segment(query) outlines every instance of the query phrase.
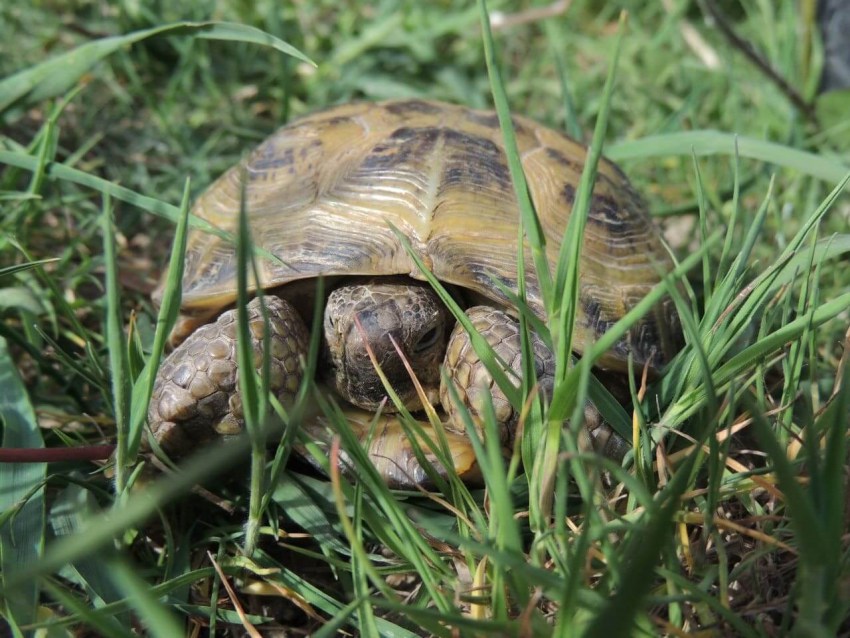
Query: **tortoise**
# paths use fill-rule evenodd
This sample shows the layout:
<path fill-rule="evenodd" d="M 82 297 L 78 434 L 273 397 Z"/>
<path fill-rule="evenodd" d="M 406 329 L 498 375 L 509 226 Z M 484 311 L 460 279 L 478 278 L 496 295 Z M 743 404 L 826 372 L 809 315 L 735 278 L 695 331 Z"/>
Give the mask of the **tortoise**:
<path fill-rule="evenodd" d="M 400 487 L 427 481 L 386 400 L 387 392 L 374 367 L 378 363 L 406 408 L 420 411 L 423 399 L 443 409 L 454 462 L 461 476 L 474 476 L 473 454 L 446 386 L 441 387 L 441 364 L 477 423 L 488 402 L 493 404 L 504 443 L 509 446 L 518 416 L 478 358 L 468 336 L 432 290 L 408 251 L 412 251 L 462 304 L 476 329 L 488 340 L 516 384 L 521 370 L 518 314 L 509 294 L 517 289 L 519 212 L 496 113 L 433 101 L 399 100 L 337 106 L 299 119 L 277 131 L 243 161 L 220 177 L 196 202 L 192 213 L 221 229 L 234 231 L 243 199 L 255 244 L 275 257 L 258 263 L 271 328 L 272 386 L 283 402 L 291 400 L 300 382 L 316 279 L 323 276 L 331 290 L 324 302 L 324 377 L 347 406 L 351 423 L 364 439 L 377 408 L 385 414 L 368 450 L 389 483 Z M 182 318 L 173 336 L 178 345 L 160 367 L 149 412 L 150 431 L 167 454 L 180 456 L 210 439 L 239 432 L 243 427 L 235 358 L 235 313 L 237 256 L 233 243 L 215 234 L 192 229 L 189 236 L 182 287 Z M 583 242 L 574 348 L 580 354 L 656 285 L 673 262 L 638 193 L 615 163 L 600 161 Z M 554 270 L 587 150 L 566 135 L 515 115 L 513 125 L 528 186 L 546 241 L 546 257 Z M 599 369 L 624 372 L 629 358 L 655 372 L 669 361 L 681 340 L 679 321 L 670 298 L 663 299 L 596 363 Z M 555 355 L 533 334 L 534 369 L 541 392 L 551 391 Z M 526 304 L 536 315 L 545 318 L 540 289 L 526 243 Z M 597 447 L 611 456 L 622 456 L 625 443 L 596 421 Z M 257 298 L 248 307 L 258 357 L 265 327 Z M 328 437 L 320 420 L 309 426 L 311 436 Z M 410 365 L 423 389 L 418 392 L 405 365 Z M 153 297 L 161 299 L 162 284 Z"/>

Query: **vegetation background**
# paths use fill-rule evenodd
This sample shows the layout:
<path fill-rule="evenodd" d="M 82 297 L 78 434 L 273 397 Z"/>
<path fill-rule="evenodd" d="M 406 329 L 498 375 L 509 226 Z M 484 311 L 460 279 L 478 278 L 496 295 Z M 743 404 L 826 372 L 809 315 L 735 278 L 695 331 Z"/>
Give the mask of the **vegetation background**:
<path fill-rule="evenodd" d="M 595 475 L 601 461 L 560 458 L 555 521 L 544 525 L 525 478 L 491 476 L 486 494 L 456 485 L 441 498 L 391 493 L 365 479 L 353 486 L 273 464 L 257 511 L 246 469 L 193 488 L 198 479 L 247 458 L 247 448 L 214 452 L 181 475 L 158 480 L 136 473 L 116 481 L 136 486 L 116 495 L 112 471 L 72 451 L 124 437 L 144 409 L 139 387 L 153 343 L 157 315 L 148 298 L 168 260 L 185 187 L 192 198 L 276 128 L 301 114 L 351 100 L 417 96 L 488 108 L 493 104 L 482 33 L 482 5 L 460 0 L 415 1 L 99 2 L 4 2 L 0 8 L 0 359 L 0 409 L 3 449 L 46 447 L 60 451 L 56 462 L 0 465 L 0 634 L 89 635 L 287 635 L 291 634 L 438 635 L 848 635 L 848 559 L 845 353 L 850 287 L 847 267 L 848 93 L 818 93 L 823 58 L 813 2 L 723 1 L 488 3 L 489 21 L 510 109 L 589 142 L 600 111 L 608 113 L 605 154 L 618 161 L 647 198 L 677 256 L 697 255 L 684 312 L 689 343 L 642 414 L 648 422 L 631 476 L 608 465 L 608 479 L 571 485 L 569 476 Z M 316 64 L 275 49 L 262 31 L 294 46 Z M 705 445 L 690 445 L 684 437 L 647 438 L 661 423 Z M 255 552 L 242 553 L 252 520 L 261 539 Z M 613 93 L 602 92 L 622 36 Z M 209 21 L 236 23 L 260 30 L 203 26 Z"/>

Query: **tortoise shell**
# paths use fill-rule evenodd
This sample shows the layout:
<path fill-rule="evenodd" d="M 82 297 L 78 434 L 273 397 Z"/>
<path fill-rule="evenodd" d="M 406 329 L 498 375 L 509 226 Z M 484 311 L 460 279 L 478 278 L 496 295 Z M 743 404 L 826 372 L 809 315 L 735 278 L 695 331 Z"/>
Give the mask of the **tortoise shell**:
<path fill-rule="evenodd" d="M 255 243 L 279 259 L 258 263 L 264 289 L 323 275 L 403 275 L 424 279 L 391 227 L 399 229 L 439 280 L 471 290 L 502 305 L 511 306 L 494 281 L 515 292 L 520 216 L 496 113 L 431 101 L 408 100 L 341 105 L 294 121 L 268 138 L 242 163 L 221 176 L 197 201 L 192 212 L 223 230 L 235 233 L 243 192 Z M 599 166 L 582 248 L 579 299 L 573 347 L 580 352 L 644 297 L 673 263 L 640 197 L 617 166 L 603 159 Z M 524 171 L 546 241 L 546 253 L 553 272 L 586 156 L 587 148 L 565 135 L 517 115 L 513 122 Z M 204 320 L 236 301 L 236 262 L 235 245 L 217 235 L 192 229 L 188 241 L 182 300 L 184 312 Z M 674 352 L 680 327 L 671 302 L 666 298 L 600 360 L 599 367 L 623 370 L 630 351 L 636 364 L 664 364 Z M 529 249 L 525 245 L 527 302 L 542 317 L 543 304 Z"/>

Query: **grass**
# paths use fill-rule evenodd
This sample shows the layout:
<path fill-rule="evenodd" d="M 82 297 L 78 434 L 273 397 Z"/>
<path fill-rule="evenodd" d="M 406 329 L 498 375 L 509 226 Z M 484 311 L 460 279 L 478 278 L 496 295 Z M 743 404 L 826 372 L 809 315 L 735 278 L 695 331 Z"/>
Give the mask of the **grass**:
<path fill-rule="evenodd" d="M 704 22 L 692 3 L 631 3 L 627 27 L 618 27 L 619 6 L 576 0 L 564 14 L 526 22 L 510 7 L 491 3 L 492 42 L 481 33 L 481 5 L 449 0 L 439 3 L 198 3 L 185 12 L 154 3 L 0 6 L 0 313 L 0 407 L 3 447 L 66 449 L 117 441 L 116 467 L 78 460 L 40 464 L 0 464 L 0 610 L 13 636 L 41 629 L 66 636 L 85 628 L 104 635 L 270 632 L 278 627 L 325 636 L 344 631 L 366 635 L 776 635 L 848 635 L 847 417 L 848 229 L 846 126 L 825 109 L 817 127 L 799 113 L 787 96 Z M 218 447 L 182 465 L 179 473 L 158 475 L 136 454 L 152 377 L 180 299 L 174 295 L 158 314 L 148 297 L 175 244 L 176 262 L 188 202 L 249 149 L 288 119 L 337 102 L 417 95 L 481 107 L 494 103 L 590 139 L 605 140 L 604 154 L 620 162 L 656 213 L 682 266 L 668 277 L 685 329 L 688 343 L 664 376 L 618 418 L 637 443 L 627 468 L 582 452 L 553 416 L 572 413 L 589 386 L 589 362 L 605 348 L 605 339 L 576 367 L 560 348 L 558 404 L 531 409 L 522 444 L 507 469 L 492 436 L 475 441 L 487 490 L 471 489 L 452 476 L 433 494 L 391 492 L 343 433 L 339 448 L 303 444 L 330 468 L 328 480 L 288 459 L 308 402 L 319 402 L 308 383 L 293 409 L 257 405 L 256 426 L 271 409 L 287 429 L 269 457 L 257 443 L 266 433 L 252 426 L 251 440 Z M 808 52 L 794 3 L 725 3 L 729 21 L 789 83 L 817 107 L 818 47 Z M 569 343 L 570 305 L 550 304 L 555 343 Z M 573 250 L 553 275 L 553 300 L 569 299 Z M 333 468 L 345 449 L 358 468 L 358 481 L 348 482 Z M 618 41 L 621 49 L 611 91 L 604 91 Z M 291 56 L 290 44 L 317 64 Z M 702 37 L 703 49 L 688 34 L 689 25 Z"/>

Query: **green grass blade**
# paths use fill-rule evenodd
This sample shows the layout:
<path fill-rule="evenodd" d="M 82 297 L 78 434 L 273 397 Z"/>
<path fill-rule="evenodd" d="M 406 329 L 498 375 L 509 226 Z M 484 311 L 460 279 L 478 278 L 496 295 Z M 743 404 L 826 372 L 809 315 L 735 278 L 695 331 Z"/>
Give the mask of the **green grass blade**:
<path fill-rule="evenodd" d="M 787 168 L 836 184 L 842 181 L 847 174 L 848 166 L 838 160 L 829 157 L 792 148 L 784 145 L 730 133 L 709 130 L 672 133 L 645 137 L 638 140 L 617 143 L 608 146 L 606 153 L 614 162 L 682 154 L 683 149 L 689 149 L 698 156 L 728 154 L 758 160 Z"/>
<path fill-rule="evenodd" d="M 505 151 L 512 182 L 519 206 L 522 227 L 528 241 L 537 276 L 541 296 L 548 311 L 553 302 L 551 273 L 545 250 L 545 239 L 542 228 L 537 218 L 521 162 L 507 98 L 500 71 L 485 0 L 478 0 L 478 4 L 485 56 L 492 95 L 503 136 Z"/>
<path fill-rule="evenodd" d="M 157 199 L 142 195 L 130 189 L 120 186 L 109 181 L 60 163 L 51 163 L 43 167 L 44 175 L 49 178 L 72 182 L 92 189 L 133 205 L 178 224 L 182 215 L 182 207 L 177 207 Z M 34 172 L 40 170 L 38 158 L 21 152 L 0 151 L 0 164 L 6 164 Z M 235 244 L 236 239 L 231 233 L 221 230 L 207 221 L 190 213 L 189 218 L 189 226 L 209 233 Z M 280 259 L 263 248 L 255 246 L 253 249 L 256 255 L 280 263 Z"/>
<path fill-rule="evenodd" d="M 733 175 L 734 181 L 733 185 L 732 208 L 731 214 L 727 228 L 726 236 L 718 263 L 717 272 L 717 276 L 714 281 L 715 288 L 719 285 L 722 274 L 726 272 L 727 264 L 732 248 L 734 238 L 736 234 L 738 217 L 741 210 L 740 200 L 741 180 L 740 153 L 739 155 L 737 140 L 735 141 L 735 151 L 733 155 Z"/>
<path fill-rule="evenodd" d="M 47 258 L 45 259 L 37 260 L 19 264 L 11 265 L 6 267 L 0 268 L 0 278 L 9 276 L 45 265 L 57 262 L 60 258 Z"/>
<path fill-rule="evenodd" d="M 102 610 L 94 609 L 86 602 L 68 591 L 59 584 L 47 579 L 44 585 L 45 591 L 68 612 L 70 617 L 77 623 L 83 623 L 100 633 L 100 635 L 118 638 L 131 638 L 137 635 L 127 626 L 115 621 L 114 617 Z M 58 630 L 59 623 L 55 626 Z"/>
<path fill-rule="evenodd" d="M 255 372 L 253 341 L 247 308 L 250 298 L 249 290 L 255 287 L 260 291 L 262 284 L 253 258 L 251 232 L 245 194 L 246 177 L 244 173 L 240 176 L 242 184 L 239 213 L 236 251 L 237 255 L 237 346 L 238 384 L 246 432 L 251 443 L 251 459 L 249 508 L 246 528 L 244 550 L 247 556 L 252 556 L 259 536 L 266 483 L 266 428 L 269 409 L 270 332 L 266 310 L 262 310 L 264 325 L 262 350 L 263 354 L 259 376 Z M 249 274 L 254 283 L 249 282 Z"/>
<path fill-rule="evenodd" d="M 757 342 L 748 346 L 727 360 L 714 371 L 712 376 L 718 393 L 726 390 L 732 381 L 749 370 L 758 363 L 767 361 L 787 344 L 792 342 L 808 331 L 820 326 L 844 312 L 850 305 L 850 292 L 824 303 L 809 314 L 791 321 L 760 338 Z M 706 398 L 705 388 L 698 386 L 684 394 L 679 401 L 673 404 L 664 416 L 662 429 L 676 426 L 692 416 L 699 406 L 703 405 Z"/>
<path fill-rule="evenodd" d="M 560 452 L 561 429 L 572 411 L 571 430 L 576 437 L 583 424 L 583 405 L 575 404 L 578 394 L 586 395 L 591 359 L 587 360 L 585 374 L 569 375 L 582 383 L 565 383 L 572 365 L 573 329 L 578 312 L 579 280 L 581 261 L 581 249 L 599 161 L 601 157 L 625 23 L 625 14 L 621 14 L 618 36 L 602 95 L 592 141 L 586 157 L 576 195 L 560 247 L 554 277 L 554 297 L 549 308 L 549 322 L 556 359 L 555 382 L 542 451 L 536 460 L 530 486 L 535 492 L 536 525 L 539 530 L 545 528 L 545 523 L 551 515 L 553 485 L 558 467 L 557 457 Z M 578 463 L 572 465 L 584 499 L 591 499 L 593 495 L 592 483 L 586 479 Z"/>
<path fill-rule="evenodd" d="M 151 592 L 149 584 L 145 582 L 127 562 L 121 559 L 115 558 L 109 561 L 109 573 L 116 587 L 123 591 L 125 596 L 142 620 L 150 635 L 162 638 L 172 638 L 183 634 L 183 625 Z"/>
<path fill-rule="evenodd" d="M 309 63 L 314 64 L 305 55 L 281 40 L 256 28 L 241 24 L 221 22 L 178 22 L 119 36 L 107 37 L 87 43 L 6 78 L 0 82 L 0 113 L 21 100 L 31 104 L 63 94 L 74 86 L 93 66 L 106 57 L 127 46 L 156 36 L 177 35 L 186 35 L 210 39 L 233 40 L 268 46 Z"/>
<path fill-rule="evenodd" d="M 663 298 L 681 277 L 701 261 L 703 254 L 721 241 L 721 233 L 714 233 L 700 249 L 692 253 L 677 266 L 672 273 L 665 276 L 663 281 L 657 285 L 627 313 L 604 333 L 583 356 L 583 360 L 589 357 L 591 365 L 625 335 L 629 328 L 633 324 Z M 577 379 L 575 368 L 565 382 L 566 386 Z M 555 406 L 555 400 L 566 401 L 565 395 L 557 395 L 553 401 L 553 410 Z M 565 409 L 559 406 L 559 410 Z"/>
<path fill-rule="evenodd" d="M 82 524 L 86 517 L 96 516 L 100 511 L 94 495 L 79 484 L 73 483 L 60 492 L 51 506 L 49 516 L 50 525 L 56 538 L 68 537 L 81 531 Z M 63 569 L 62 576 L 82 588 L 96 609 L 120 601 L 123 597 L 110 578 L 108 564 L 102 553 L 96 556 L 87 557 L 66 565 Z M 110 620 L 126 627 L 130 622 L 129 616 L 125 615 Z"/>
<path fill-rule="evenodd" d="M 828 541 L 825 528 L 807 491 L 798 480 L 798 471 L 790 461 L 772 429 L 750 396 L 744 396 L 743 401 L 752 416 L 758 442 L 769 458 L 790 512 L 789 522 L 795 534 L 800 555 L 798 577 L 801 587 L 798 594 L 801 614 L 799 623 L 808 629 L 808 635 L 826 635 L 821 614 L 825 597 L 836 584 L 834 578 L 828 579 L 829 572 L 836 567 L 834 554 L 830 550 L 833 546 Z"/>
<path fill-rule="evenodd" d="M 39 559 L 43 551 L 45 538 L 45 505 L 43 487 L 46 478 L 46 464 L 35 463 L 31 464 L 0 464 L 0 513 L 4 514 L 0 528 L 0 599 L 0 607 L 11 622 L 17 625 L 27 625 L 35 622 L 40 585 L 34 580 L 21 583 L 12 588 L 7 587 L 9 575 L 16 571 L 30 569 Z M 2 444 L 4 448 L 22 447 L 29 448 L 40 448 L 44 445 L 35 414 L 22 381 L 4 339 L 0 336 L 0 422 L 2 426 Z"/>
<path fill-rule="evenodd" d="M 554 313 L 550 313 L 550 328 L 553 332 L 553 346 L 557 355 L 555 396 L 569 390 L 563 383 L 570 365 L 570 357 L 562 355 L 572 352 L 572 339 L 573 327 L 577 315 L 581 250 L 587 218 L 590 208 L 598 164 L 601 159 L 620 50 L 625 29 L 625 12 L 620 17 L 619 32 L 602 95 L 591 144 L 588 150 L 572 209 L 560 248 L 555 274 L 555 286 Z M 558 409 L 552 411 L 549 418 L 563 420 L 568 414 Z"/>
<path fill-rule="evenodd" d="M 420 273 L 434 290 L 455 318 L 469 335 L 474 349 L 489 373 L 515 409 L 521 408 L 522 400 L 520 390 L 508 378 L 505 372 L 505 365 L 497 359 L 493 350 L 486 341 L 474 327 L 468 317 L 438 279 L 427 268 L 420 258 L 414 252 L 407 237 L 393 226 L 394 232 L 410 258 L 415 264 Z"/>
<path fill-rule="evenodd" d="M 115 198 L 172 221 L 178 224 L 181 214 L 180 208 L 157 199 L 143 195 L 99 177 L 60 163 L 51 163 L 44 168 L 44 174 L 48 178 L 79 184 Z M 0 151 L 0 163 L 34 172 L 39 170 L 39 159 L 24 153 L 8 151 Z M 204 220 L 192 215 L 190 219 L 190 225 L 223 238 L 233 241 L 233 236 L 218 229 Z"/>
<path fill-rule="evenodd" d="M 850 414 L 850 366 L 845 366 L 837 394 L 830 405 L 817 422 L 817 431 L 822 432 L 825 443 L 824 454 L 819 484 L 823 486 L 822 494 L 818 493 L 812 484 L 811 497 L 819 509 L 823 523 L 823 531 L 827 555 L 838 555 L 842 553 L 842 540 L 846 531 L 845 527 L 848 505 L 845 476 L 848 450 L 845 415 Z M 831 603 L 825 614 L 827 622 L 837 631 L 840 624 L 850 614 L 850 601 L 841 595 L 838 585 L 842 577 L 842 564 L 831 564 L 824 576 L 829 597 L 827 602 Z"/>
<path fill-rule="evenodd" d="M 59 132 L 57 128 L 57 120 L 64 106 L 69 101 L 66 99 L 61 103 L 54 107 L 48 120 L 42 128 L 39 135 L 37 158 L 37 169 L 32 175 L 28 189 L 28 193 L 32 195 L 36 195 L 41 192 L 45 176 L 44 173 L 46 165 L 55 159 L 58 143 Z"/>
<path fill-rule="evenodd" d="M 622 564 L 625 568 L 613 594 L 605 604 L 605 609 L 595 617 L 582 635 L 588 638 L 600 638 L 629 635 L 641 610 L 641 606 L 649 590 L 647 586 L 652 577 L 653 566 L 669 537 L 667 533 L 674 515 L 680 506 L 680 497 L 690 483 L 698 455 L 692 454 L 678 468 L 668 484 L 655 498 L 653 504 L 646 509 L 643 523 L 630 534 L 625 547 L 620 550 L 624 555 Z"/>
<path fill-rule="evenodd" d="M 221 471 L 245 457 L 249 444 L 245 437 L 229 441 L 227 445 L 211 446 L 201 455 L 190 459 L 181 465 L 181 473 L 166 476 L 138 491 L 120 507 L 112 510 L 107 514 L 99 513 L 86 518 L 83 522 L 80 532 L 52 543 L 45 549 L 42 559 L 36 562 L 17 565 L 14 570 L 5 571 L 0 596 L 7 596 L 9 592 L 38 577 L 52 573 L 68 563 L 73 563 L 82 557 L 91 556 L 112 544 L 115 537 L 132 526 L 144 522 L 166 503 L 186 493 L 191 487 L 217 472 Z M 34 543 L 37 536 L 31 535 Z"/>
<path fill-rule="evenodd" d="M 230 22 L 208 22 L 206 23 L 184 23 L 183 28 L 196 37 L 202 39 L 243 42 L 269 47 L 315 67 L 316 63 L 303 53 L 291 45 L 273 35 L 252 26 L 246 24 Z"/>
<path fill-rule="evenodd" d="M 106 292 L 106 340 L 112 384 L 112 403 L 115 417 L 116 431 L 115 476 L 115 489 L 118 494 L 122 494 L 127 484 L 129 424 L 130 392 L 131 383 L 127 353 L 127 341 L 123 328 L 117 259 L 115 248 L 115 233 L 113 223 L 111 202 L 108 195 L 104 197 L 101 218 L 106 276 L 105 288 Z"/>
<path fill-rule="evenodd" d="M 182 202 L 168 267 L 168 274 L 157 319 L 156 329 L 150 355 L 144 369 L 134 384 L 131 403 L 130 430 L 128 445 L 128 454 L 134 456 L 138 450 L 157 373 L 170 333 L 177 320 L 180 310 L 189 213 L 189 199 L 190 185 L 188 179 L 185 184 Z"/>
<path fill-rule="evenodd" d="M 562 97 L 567 134 L 577 140 L 581 140 L 584 132 L 579 121 L 570 85 L 569 71 L 562 44 L 566 29 L 565 25 L 553 20 L 548 20 L 543 23 L 546 36 L 550 43 L 551 52 L 554 59 Z"/>

